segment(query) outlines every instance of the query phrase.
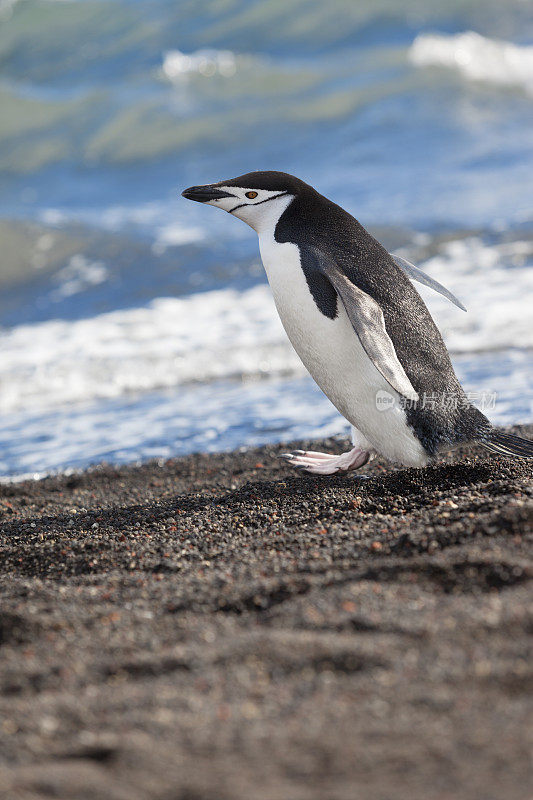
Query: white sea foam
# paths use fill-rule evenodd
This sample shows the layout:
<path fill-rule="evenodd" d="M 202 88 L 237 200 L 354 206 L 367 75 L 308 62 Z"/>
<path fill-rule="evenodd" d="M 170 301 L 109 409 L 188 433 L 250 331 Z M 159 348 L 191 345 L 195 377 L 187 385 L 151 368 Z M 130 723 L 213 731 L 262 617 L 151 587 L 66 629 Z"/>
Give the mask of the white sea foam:
<path fill-rule="evenodd" d="M 0 474 L 5 476 L 85 466 L 102 460 L 125 462 L 189 452 L 230 449 L 240 445 L 332 434 L 345 430 L 344 422 L 310 379 L 287 342 L 266 284 L 245 291 L 219 290 L 178 298 L 161 298 L 144 307 L 109 313 L 73 322 L 57 320 L 0 331 Z M 524 422 L 533 418 L 533 393 L 530 376 L 533 360 L 533 333 L 529 322 L 533 282 L 533 241 L 489 242 L 473 237 L 445 242 L 436 255 L 419 265 L 458 295 L 469 309 L 466 315 L 438 295 L 417 284 L 444 335 L 459 376 L 474 403 L 483 404 L 483 397 L 495 395 L 496 403 L 485 411 L 494 423 Z M 64 276 L 63 288 L 76 278 Z"/>
<path fill-rule="evenodd" d="M 131 224 L 139 226 L 152 226 L 159 222 L 167 207 L 163 203 L 150 202 L 132 206 L 120 205 L 113 205 L 108 207 L 67 209 L 47 208 L 41 211 L 40 218 L 45 224 L 60 225 L 74 221 L 88 223 L 112 231 L 117 231 Z"/>
<path fill-rule="evenodd" d="M 150 202 L 131 206 L 115 205 L 105 208 L 84 208 L 67 211 L 54 208 L 47 208 L 40 213 L 40 219 L 44 224 L 59 227 L 74 223 L 81 223 L 113 233 L 131 229 L 151 237 L 153 241 L 152 246 L 153 252 L 160 255 L 170 247 L 177 247 L 197 243 L 206 239 L 208 231 L 199 224 L 186 224 L 180 218 L 181 212 L 172 202 L 162 203 Z M 47 260 L 37 254 L 34 258 L 36 268 L 45 264 Z M 108 275 L 97 281 L 97 270 L 92 269 L 92 284 L 102 282 Z M 86 269 L 85 274 L 86 279 L 84 288 L 90 285 L 89 273 Z M 216 224 L 211 224 L 210 233 L 217 230 Z M 84 257 L 75 255 L 75 259 Z M 56 293 L 57 299 L 62 295 Z M 92 262 L 96 265 L 102 262 Z M 103 276 L 102 269 L 99 274 Z M 66 267 L 67 273 L 70 267 Z"/>
<path fill-rule="evenodd" d="M 165 390 L 140 397 L 96 402 L 36 415 L 24 413 L 10 416 L 9 421 L 0 417 L 0 476 L 26 475 L 33 478 L 64 467 L 79 468 L 98 462 L 126 463 L 149 458 L 164 458 L 197 451 L 208 452 L 230 450 L 240 446 L 261 444 L 288 437 L 327 436 L 343 432 L 347 426 L 311 379 L 306 377 L 295 380 L 272 381 L 242 385 L 228 383 L 217 385 L 215 392 L 210 386 L 189 386 L 178 392 Z"/>
<path fill-rule="evenodd" d="M 57 288 L 51 291 L 51 300 L 61 300 L 81 292 L 106 281 L 109 275 L 108 269 L 102 261 L 92 261 L 88 259 L 82 254 L 76 254 L 70 258 L 67 265 L 56 274 L 55 279 L 58 284 Z"/>
<path fill-rule="evenodd" d="M 533 329 L 530 311 L 533 295 L 533 241 L 517 241 L 488 244 L 478 237 L 451 240 L 440 247 L 439 253 L 419 266 L 450 289 L 467 306 L 467 313 L 459 311 L 441 296 L 418 284 L 414 285 L 428 304 L 451 353 L 465 353 L 502 350 L 509 348 L 533 348 Z"/>
<path fill-rule="evenodd" d="M 214 291 L 182 298 L 160 298 L 146 307 L 114 312 L 74 322 L 55 320 L 33 325 L 20 326 L 0 333 L 0 409 L 2 413 L 24 409 L 48 408 L 96 398 L 112 398 L 130 392 L 226 378 L 282 374 L 303 371 L 287 343 L 267 287 L 262 285 L 241 293 L 230 290 Z"/>
<path fill-rule="evenodd" d="M 70 211 L 48 208 L 41 212 L 40 220 L 47 225 L 60 226 L 70 223 L 82 223 L 111 232 L 119 232 L 131 227 L 153 236 L 155 249 L 161 251 L 167 247 L 188 244 L 201 241 L 206 238 L 206 230 L 198 224 L 190 225 L 180 220 L 180 209 L 170 202 L 162 203 L 150 202 L 132 206 L 116 205 L 105 208 L 82 208 Z"/>
<path fill-rule="evenodd" d="M 234 53 L 228 50 L 202 49 L 190 53 L 186 53 L 176 49 L 166 52 L 163 57 L 162 70 L 164 76 L 172 82 L 181 81 L 192 73 L 196 73 L 208 77 L 218 74 L 224 77 L 230 77 L 235 74 L 237 67 L 236 57 Z"/>
<path fill-rule="evenodd" d="M 490 39 L 472 31 L 453 35 L 438 35 L 422 34 L 416 37 L 409 51 L 409 59 L 417 66 L 439 66 L 456 70 L 469 80 L 487 82 L 505 86 L 513 85 L 520 86 L 533 94 L 533 46 L 520 46 L 509 42 Z"/>
<path fill-rule="evenodd" d="M 27 410 L 40 410 L 103 398 L 116 398 L 132 392 L 143 393 L 161 388 L 236 378 L 246 379 L 305 374 L 288 341 L 277 316 L 268 285 L 259 285 L 246 291 L 218 290 L 177 298 L 158 298 L 145 307 L 117 311 L 78 321 L 54 320 L 32 325 L 23 325 L 0 332 L 0 412 L 5 414 Z M 533 242 L 485 243 L 478 237 L 444 243 L 437 255 L 420 265 L 455 293 L 469 309 L 466 315 L 434 292 L 416 285 L 430 307 L 452 354 L 533 348 L 533 334 L 529 311 L 533 294 Z M 103 266 L 82 264 L 81 272 L 65 275 L 58 291 L 72 293 L 82 289 L 84 281 L 104 280 Z"/>
<path fill-rule="evenodd" d="M 186 386 L 179 390 L 164 390 L 134 397 L 95 401 L 40 413 L 24 412 L 0 417 L 0 478 L 0 482 L 18 477 L 39 477 L 51 471 L 79 468 L 98 462 L 127 463 L 154 458 L 165 458 L 192 452 L 213 452 L 280 441 L 346 434 L 348 426 L 310 378 L 305 376 L 300 378 L 243 383 L 225 382 L 218 384 Z M 456 364 L 459 376 L 474 403 L 480 406 L 484 396 L 495 401 L 484 411 L 494 423 L 504 424 L 533 419 L 533 388 L 529 380 L 533 360 L 529 352 L 513 352 L 457 357 Z"/>
<path fill-rule="evenodd" d="M 154 244 L 155 251 L 161 251 L 170 246 L 179 246 L 201 241 L 205 238 L 205 232 L 201 227 L 197 226 L 184 227 L 184 226 L 174 222 L 159 227 L 156 232 L 156 240 Z"/>

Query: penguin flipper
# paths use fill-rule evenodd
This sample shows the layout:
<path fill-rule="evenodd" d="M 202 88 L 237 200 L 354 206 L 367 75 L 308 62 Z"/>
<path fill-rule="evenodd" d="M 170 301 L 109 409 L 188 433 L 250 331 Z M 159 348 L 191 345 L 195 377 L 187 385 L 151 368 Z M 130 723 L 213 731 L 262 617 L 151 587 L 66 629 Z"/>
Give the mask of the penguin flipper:
<path fill-rule="evenodd" d="M 383 313 L 379 305 L 375 300 L 353 283 L 333 261 L 326 261 L 320 257 L 322 270 L 331 282 L 342 301 L 354 330 L 358 337 L 365 351 L 375 366 L 391 387 L 401 395 L 410 400 L 418 400 L 419 398 L 397 356 L 393 343 L 386 330 Z"/>
<path fill-rule="evenodd" d="M 404 258 L 398 255 L 390 254 L 396 265 L 402 269 L 406 273 L 408 277 L 432 289 L 446 298 L 462 310 L 466 312 L 466 308 L 453 293 L 433 278 Z"/>

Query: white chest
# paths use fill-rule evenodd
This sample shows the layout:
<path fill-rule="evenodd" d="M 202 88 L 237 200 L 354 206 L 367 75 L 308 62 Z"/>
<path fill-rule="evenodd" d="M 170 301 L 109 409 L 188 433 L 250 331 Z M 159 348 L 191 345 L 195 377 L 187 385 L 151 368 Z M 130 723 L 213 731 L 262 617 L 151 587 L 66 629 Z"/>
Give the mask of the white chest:
<path fill-rule="evenodd" d="M 327 372 L 323 357 L 330 354 L 334 340 L 341 344 L 341 349 L 345 352 L 351 326 L 345 328 L 341 315 L 332 320 L 320 312 L 311 294 L 301 265 L 299 248 L 293 243 L 278 243 L 271 237 L 260 236 L 260 250 L 262 259 L 280 318 L 291 342 L 316 381 L 325 377 L 322 373 Z"/>
<path fill-rule="evenodd" d="M 425 452 L 406 423 L 405 412 L 400 407 L 398 394 L 394 391 L 369 359 L 353 329 L 343 305 L 339 298 L 337 317 L 332 320 L 320 312 L 311 294 L 301 265 L 299 248 L 293 243 L 277 243 L 272 234 L 260 232 L 259 239 L 261 256 L 281 321 L 295 350 L 318 385 L 344 417 L 364 434 L 377 450 L 393 460 L 419 465 L 425 461 Z M 380 391 L 388 392 L 395 400 L 395 405 L 384 412 L 376 402 L 376 394 Z"/>
<path fill-rule="evenodd" d="M 379 380 L 380 375 L 366 355 L 354 333 L 344 308 L 339 300 L 337 317 L 332 320 L 320 312 L 312 296 L 301 266 L 299 248 L 293 243 L 277 243 L 273 237 L 260 236 L 260 249 L 263 262 L 281 321 L 292 344 L 312 376 L 345 417 L 350 418 L 354 404 L 362 398 L 362 388 L 368 381 Z"/>

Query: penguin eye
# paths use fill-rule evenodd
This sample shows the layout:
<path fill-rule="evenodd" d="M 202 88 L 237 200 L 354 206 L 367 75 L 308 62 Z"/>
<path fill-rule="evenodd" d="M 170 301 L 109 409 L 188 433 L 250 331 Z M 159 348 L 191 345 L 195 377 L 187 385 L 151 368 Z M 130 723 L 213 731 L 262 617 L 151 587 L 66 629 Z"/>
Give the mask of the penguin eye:
<path fill-rule="evenodd" d="M 250 199 L 254 199 L 258 196 L 258 192 L 254 191 L 248 191 L 250 192 L 246 192 L 245 196 Z"/>

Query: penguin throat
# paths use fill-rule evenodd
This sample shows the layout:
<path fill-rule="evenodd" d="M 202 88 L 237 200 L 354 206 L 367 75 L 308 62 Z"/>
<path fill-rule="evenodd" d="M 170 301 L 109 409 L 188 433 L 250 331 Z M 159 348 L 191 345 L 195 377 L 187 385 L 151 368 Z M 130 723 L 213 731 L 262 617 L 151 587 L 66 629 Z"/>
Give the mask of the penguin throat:
<path fill-rule="evenodd" d="M 278 221 L 286 209 L 294 199 L 294 196 L 288 192 L 281 192 L 281 193 L 254 204 L 242 204 L 232 208 L 230 212 L 252 227 L 259 235 L 269 234 L 273 236 Z"/>

